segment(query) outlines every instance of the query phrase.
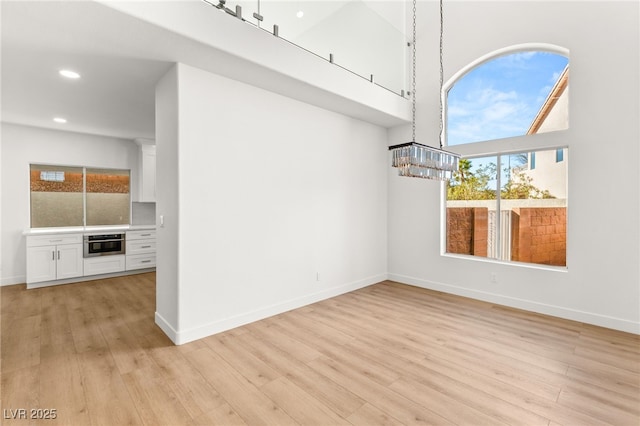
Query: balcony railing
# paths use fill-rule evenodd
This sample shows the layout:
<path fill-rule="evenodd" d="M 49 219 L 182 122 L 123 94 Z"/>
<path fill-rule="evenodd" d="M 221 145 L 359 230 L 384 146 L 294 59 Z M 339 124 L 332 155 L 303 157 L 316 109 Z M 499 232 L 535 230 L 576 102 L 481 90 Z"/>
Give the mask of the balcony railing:
<path fill-rule="evenodd" d="M 405 2 L 365 2 L 361 0 L 335 1 L 219 0 L 202 0 L 230 16 L 255 26 L 274 36 L 279 37 L 348 71 L 372 82 L 403 97 L 407 96 L 409 66 L 408 61 L 409 45 L 405 34 L 406 16 Z"/>

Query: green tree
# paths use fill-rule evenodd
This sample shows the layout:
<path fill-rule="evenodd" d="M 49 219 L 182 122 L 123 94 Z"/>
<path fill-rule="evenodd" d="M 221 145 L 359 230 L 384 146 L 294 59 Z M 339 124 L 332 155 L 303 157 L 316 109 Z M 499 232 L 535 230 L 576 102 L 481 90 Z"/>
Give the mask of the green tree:
<path fill-rule="evenodd" d="M 501 191 L 501 199 L 543 199 L 556 198 L 550 194 L 548 190 L 542 190 L 532 184 L 533 178 L 525 174 L 523 170 L 519 169 L 505 169 L 505 173 L 509 173 L 509 179 Z"/>
<path fill-rule="evenodd" d="M 458 171 L 454 173 L 453 177 L 447 184 L 447 200 L 487 200 L 496 199 L 496 190 L 489 188 L 489 183 L 496 178 L 497 167 L 495 163 L 490 163 L 486 166 L 481 165 L 473 172 L 471 160 L 467 159 L 460 159 Z M 528 199 L 555 198 L 550 194 L 548 190 L 541 190 L 532 184 L 533 179 L 529 176 L 525 174 L 525 170 L 521 166 L 517 167 L 504 169 L 504 175 L 509 177 L 506 183 L 500 192 L 501 199 Z"/>
<path fill-rule="evenodd" d="M 447 198 L 450 200 L 481 200 L 496 199 L 495 191 L 488 187 L 489 182 L 495 177 L 496 169 L 496 165 L 493 163 L 477 168 L 475 172 L 471 170 L 472 166 L 470 159 L 460 159 L 458 171 L 454 173 L 452 180 L 448 182 L 447 191 Z"/>

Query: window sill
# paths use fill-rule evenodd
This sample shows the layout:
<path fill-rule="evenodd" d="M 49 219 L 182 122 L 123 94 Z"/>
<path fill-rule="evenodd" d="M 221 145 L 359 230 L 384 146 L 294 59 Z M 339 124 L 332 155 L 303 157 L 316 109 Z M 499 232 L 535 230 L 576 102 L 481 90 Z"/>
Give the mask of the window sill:
<path fill-rule="evenodd" d="M 551 265 L 537 264 L 513 261 L 506 261 L 485 257 L 448 253 L 441 253 L 441 256 L 450 258 L 467 260 L 485 263 L 497 264 L 525 268 L 566 273 L 568 272 L 568 266 L 555 266 Z"/>

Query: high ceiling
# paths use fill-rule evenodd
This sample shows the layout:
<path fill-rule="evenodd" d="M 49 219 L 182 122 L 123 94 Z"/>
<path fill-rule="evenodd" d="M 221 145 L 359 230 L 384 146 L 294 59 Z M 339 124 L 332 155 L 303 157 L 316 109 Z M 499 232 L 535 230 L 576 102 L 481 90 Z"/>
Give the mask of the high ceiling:
<path fill-rule="evenodd" d="M 6 122 L 131 139 L 140 138 L 153 139 L 155 135 L 154 108 L 154 93 L 156 83 L 175 62 L 183 62 L 244 81 L 263 81 L 262 87 L 272 90 L 278 86 L 283 87 L 300 99 L 326 107 L 332 102 L 336 104 L 335 111 L 354 111 L 355 117 L 372 121 L 379 120 L 377 112 L 346 105 L 344 99 L 330 99 L 323 93 L 312 92 L 308 85 L 288 80 L 244 60 L 117 11 L 101 3 L 92 1 L 0 1 L 1 19 L 2 121 Z M 82 74 L 79 80 L 69 80 L 59 76 L 58 71 L 67 67 Z M 395 125 L 399 121 L 382 118 L 381 125 Z M 60 116 L 69 120 L 64 124 L 55 123 L 52 118 Z M 344 2 L 335 2 L 336 8 Z"/>
<path fill-rule="evenodd" d="M 154 94 L 156 81 L 171 67 L 171 62 L 153 59 L 148 56 L 135 54 L 137 49 L 126 40 L 136 41 L 136 35 L 131 33 L 132 28 L 120 14 L 112 13 L 102 5 L 85 2 L 8 2 L 2 1 L 2 120 L 14 123 L 133 139 L 134 138 L 154 138 Z M 71 80 L 59 76 L 58 71 L 67 68 L 81 73 L 81 79 Z M 64 117 L 69 121 L 65 124 L 54 123 L 53 117 Z"/>

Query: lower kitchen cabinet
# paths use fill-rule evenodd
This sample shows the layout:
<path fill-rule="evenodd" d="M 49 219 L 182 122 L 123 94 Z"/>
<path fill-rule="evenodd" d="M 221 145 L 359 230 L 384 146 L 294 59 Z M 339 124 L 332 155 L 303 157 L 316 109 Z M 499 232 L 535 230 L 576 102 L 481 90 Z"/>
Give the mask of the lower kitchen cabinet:
<path fill-rule="evenodd" d="M 125 270 L 125 255 L 109 255 L 107 256 L 101 256 L 84 259 L 84 276 L 104 274 L 117 272 L 121 272 Z"/>
<path fill-rule="evenodd" d="M 143 231 L 128 231 L 126 237 L 126 270 L 129 271 L 138 269 L 155 268 L 156 266 L 156 234 L 155 230 L 147 230 Z"/>
<path fill-rule="evenodd" d="M 62 237 L 45 237 L 39 236 L 27 238 L 27 268 L 26 279 L 27 283 L 33 283 L 79 277 L 83 276 L 83 255 L 82 234 L 73 234 Z"/>
<path fill-rule="evenodd" d="M 85 245 L 83 241 L 84 233 L 48 233 L 26 234 L 26 278 L 27 288 L 33 288 L 91 280 L 97 278 L 110 277 L 152 271 L 156 265 L 156 229 L 140 229 L 132 231 L 126 231 L 125 254 L 118 254 L 100 255 L 93 257 L 84 257 Z M 92 234 L 86 235 L 95 235 L 96 230 L 92 230 Z"/>
<path fill-rule="evenodd" d="M 128 271 L 138 269 L 151 268 L 156 266 L 156 258 L 155 253 L 146 253 L 148 254 L 130 255 L 126 255 L 126 270 Z"/>

